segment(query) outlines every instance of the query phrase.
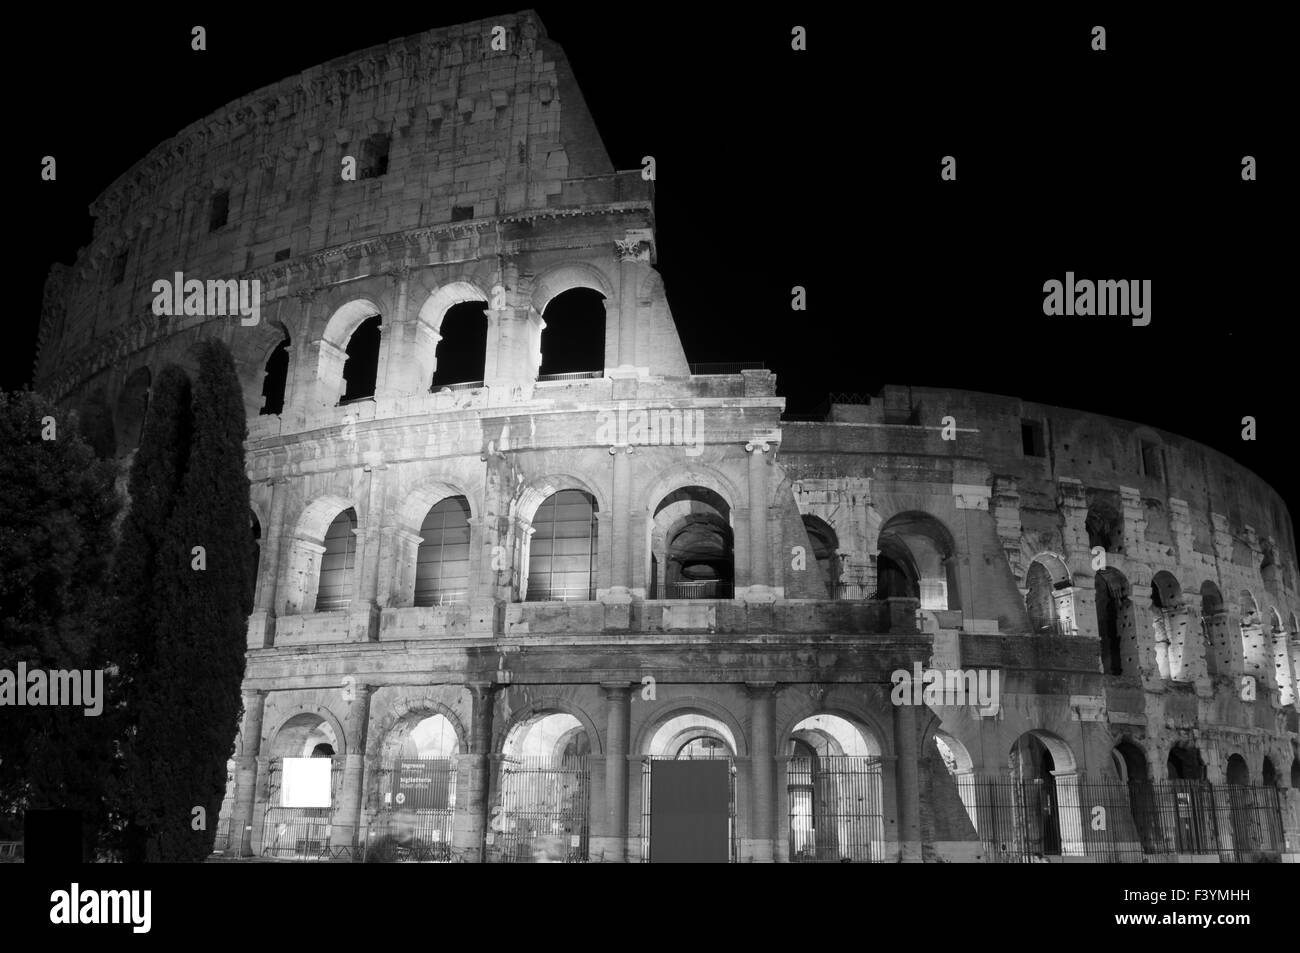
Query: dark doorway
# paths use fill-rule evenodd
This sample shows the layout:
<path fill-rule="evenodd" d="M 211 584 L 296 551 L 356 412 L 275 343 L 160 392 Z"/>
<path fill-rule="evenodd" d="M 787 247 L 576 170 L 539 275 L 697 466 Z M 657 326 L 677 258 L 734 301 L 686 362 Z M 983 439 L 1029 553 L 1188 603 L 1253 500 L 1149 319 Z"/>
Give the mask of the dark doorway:
<path fill-rule="evenodd" d="M 730 858 L 729 829 L 730 799 L 730 761 L 721 757 L 695 760 L 653 760 L 651 768 L 650 857 L 651 863 L 727 863 Z"/>

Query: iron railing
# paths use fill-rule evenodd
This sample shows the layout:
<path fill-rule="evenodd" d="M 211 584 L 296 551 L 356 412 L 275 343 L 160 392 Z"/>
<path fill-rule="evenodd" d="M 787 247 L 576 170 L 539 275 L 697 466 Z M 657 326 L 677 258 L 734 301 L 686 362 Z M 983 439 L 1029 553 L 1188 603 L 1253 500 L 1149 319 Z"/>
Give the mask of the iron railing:
<path fill-rule="evenodd" d="M 525 601 L 529 602 L 548 601 L 593 601 L 595 597 L 595 587 L 594 582 L 587 587 L 535 587 L 530 584 L 528 588 Z"/>
<path fill-rule="evenodd" d="M 582 863 L 588 861 L 589 843 L 590 772 L 586 757 L 556 758 L 527 757 L 506 759 L 501 762 L 498 788 L 487 830 L 485 859 L 489 862 L 519 863 L 538 862 Z"/>
<path fill-rule="evenodd" d="M 456 391 L 469 390 L 483 388 L 486 383 L 482 380 L 439 385 L 431 385 L 430 390 L 431 393 L 436 393 L 444 391 Z"/>
<path fill-rule="evenodd" d="M 1217 855 L 1222 862 L 1277 861 L 1285 847 L 1280 801 L 1277 788 L 1214 784 L 1201 780 L 1138 781 L 1134 782 L 1066 775 L 1043 779 L 1021 779 L 958 774 L 956 779 L 958 791 L 989 862 L 1034 862 L 1061 856 L 1085 857 L 1102 862 L 1176 862 L 1180 855 Z"/>
<path fill-rule="evenodd" d="M 416 591 L 413 602 L 415 607 L 425 607 L 466 604 L 468 597 L 468 589 L 453 589 L 435 590 Z"/>
<path fill-rule="evenodd" d="M 262 822 L 261 851 L 263 856 L 304 860 L 331 860 L 336 856 L 330 845 L 333 808 L 302 808 L 284 807 L 279 804 L 282 786 L 282 760 L 278 758 L 270 762 L 268 768 L 268 799 Z M 341 760 L 333 759 L 331 767 L 331 805 L 337 804 L 340 794 L 343 770 Z"/>
<path fill-rule="evenodd" d="M 887 857 L 883 804 L 882 758 L 851 756 L 825 756 L 817 758 L 791 758 L 787 765 L 787 787 L 789 818 L 789 855 L 791 862 L 879 862 Z"/>
<path fill-rule="evenodd" d="M 762 362 L 714 362 L 712 363 L 692 363 L 688 365 L 690 374 L 694 376 L 715 376 L 739 374 L 742 370 L 764 370 L 766 365 Z"/>
<path fill-rule="evenodd" d="M 588 371 L 584 372 L 571 372 L 565 373 L 540 375 L 537 379 L 538 383 L 549 382 L 568 381 L 592 379 L 599 379 L 604 377 L 604 371 Z"/>
<path fill-rule="evenodd" d="M 733 583 L 725 580 L 706 580 L 702 581 L 684 581 L 661 583 L 657 599 L 729 599 L 733 597 Z"/>

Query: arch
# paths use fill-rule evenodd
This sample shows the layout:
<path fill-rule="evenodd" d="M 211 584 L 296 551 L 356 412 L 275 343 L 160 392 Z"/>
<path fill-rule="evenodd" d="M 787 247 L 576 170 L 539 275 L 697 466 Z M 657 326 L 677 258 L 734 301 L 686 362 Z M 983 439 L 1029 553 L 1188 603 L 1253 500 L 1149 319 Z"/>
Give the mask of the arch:
<path fill-rule="evenodd" d="M 1013 776 L 1024 779 L 1077 773 L 1077 763 L 1069 744 L 1053 732 L 1043 729 L 1031 729 L 1018 736 L 1010 750 L 1010 763 Z M 1045 752 L 1050 762 L 1042 756 Z"/>
<path fill-rule="evenodd" d="M 590 263 L 581 261 L 567 261 L 555 264 L 545 269 L 533 279 L 531 303 L 534 311 L 542 316 L 548 304 L 558 295 L 575 288 L 586 288 L 597 292 L 608 300 L 614 300 L 615 284 L 601 269 Z"/>
<path fill-rule="evenodd" d="M 336 515 L 327 529 L 323 541 L 324 551 L 321 555 L 317 584 L 315 611 L 332 611 L 349 608 L 352 600 L 353 586 L 357 565 L 357 519 L 355 509 L 349 508 Z"/>
<path fill-rule="evenodd" d="M 579 490 L 594 498 L 598 512 L 609 512 L 608 501 L 599 482 L 573 473 L 554 473 L 537 477 L 528 482 L 519 493 L 514 505 L 514 514 L 525 523 L 531 523 L 542 502 L 561 490 Z"/>
<path fill-rule="evenodd" d="M 322 334 L 323 339 L 336 347 L 343 348 L 361 324 L 371 318 L 380 316 L 382 312 L 380 307 L 368 298 L 356 298 L 339 305 L 332 313 Z"/>
<path fill-rule="evenodd" d="M 1035 802 L 1025 813 L 1023 821 L 1025 844 L 1034 852 L 1046 855 L 1082 853 L 1082 825 L 1075 759 L 1069 745 L 1054 733 L 1041 729 L 1031 729 L 1018 737 L 1009 750 L 1009 764 L 1012 777 L 1018 784 L 1020 796 L 1027 802 Z"/>
<path fill-rule="evenodd" d="M 320 544 L 325 536 L 327 529 L 339 512 L 349 509 L 358 510 L 356 504 L 346 497 L 334 494 L 327 494 L 315 498 L 305 505 L 295 524 L 294 537 Z"/>
<path fill-rule="evenodd" d="M 706 487 L 689 486 L 676 489 L 659 501 L 648 524 L 650 534 L 649 589 L 654 598 L 731 598 L 734 591 L 734 533 L 731 526 L 730 507 L 722 497 Z"/>
<path fill-rule="evenodd" d="M 463 726 L 445 706 L 431 704 L 426 701 L 400 715 L 385 730 L 379 748 L 381 763 L 388 764 L 400 759 L 415 760 L 447 759 L 466 751 L 466 734 Z"/>
<path fill-rule="evenodd" d="M 418 321 L 434 331 L 440 331 L 442 322 L 448 311 L 456 305 L 474 302 L 489 304 L 489 296 L 473 281 L 461 279 L 445 283 L 429 293 L 418 313 Z"/>
<path fill-rule="evenodd" d="M 1205 778 L 1206 768 L 1198 750 L 1194 746 L 1184 743 L 1174 745 L 1170 750 L 1166 760 L 1166 771 L 1168 780 L 1173 781 L 1177 780 L 1188 781 L 1201 780 Z"/>
<path fill-rule="evenodd" d="M 1157 608 L 1166 609 L 1178 609 L 1182 604 L 1182 592 L 1181 587 L 1177 580 L 1170 572 L 1161 570 L 1152 577 L 1152 605 Z"/>
<path fill-rule="evenodd" d="M 1266 787 L 1278 787 L 1278 774 L 1272 759 L 1268 756 L 1263 757 L 1261 767 L 1261 782 Z"/>
<path fill-rule="evenodd" d="M 434 476 L 421 481 L 403 498 L 397 509 L 397 521 L 399 526 L 411 532 L 416 532 L 431 508 L 442 500 L 452 497 L 463 497 L 470 510 L 470 519 L 476 519 L 479 514 L 476 495 L 470 492 L 466 486 L 440 476 Z"/>
<path fill-rule="evenodd" d="M 534 511 L 526 544 L 526 575 L 522 581 L 526 601 L 589 601 L 595 598 L 599 549 L 599 528 L 596 502 L 590 494 L 580 490 L 559 490 L 545 499 Z"/>
<path fill-rule="evenodd" d="M 935 744 L 945 765 L 951 774 L 958 776 L 970 775 L 974 773 L 974 761 L 966 746 L 953 735 L 937 728 L 933 735 Z"/>
<path fill-rule="evenodd" d="M 342 372 L 343 390 L 338 403 L 341 405 L 355 401 L 373 398 L 377 394 L 379 365 L 382 334 L 382 317 L 376 314 L 362 321 L 348 338 Z"/>
<path fill-rule="evenodd" d="M 644 511 L 649 516 L 654 506 L 678 489 L 691 486 L 704 488 L 717 495 L 732 512 L 746 497 L 734 481 L 719 469 L 699 462 L 690 462 L 670 467 L 651 482 L 642 496 Z"/>
<path fill-rule="evenodd" d="M 589 720 L 584 719 L 566 706 L 562 708 L 553 704 L 533 707 L 517 716 L 501 734 L 499 754 L 508 759 L 541 758 L 553 760 L 562 760 L 576 729 L 587 735 L 588 751 L 597 752 L 599 738 Z"/>
<path fill-rule="evenodd" d="M 272 348 L 263 364 L 262 397 L 262 405 L 258 411 L 259 415 L 277 415 L 283 412 L 289 372 L 291 340 L 289 333 L 282 323 L 274 322 L 281 330 L 284 337 Z"/>
<path fill-rule="evenodd" d="M 1104 673 L 1112 676 L 1137 675 L 1139 668 L 1138 648 L 1134 628 L 1133 612 L 1128 581 L 1119 570 L 1109 567 L 1097 571 L 1094 577 L 1094 587 L 1099 641 Z"/>
<path fill-rule="evenodd" d="M 1085 519 L 1085 528 L 1088 534 L 1090 550 L 1099 546 L 1106 552 L 1119 553 L 1123 552 L 1123 518 L 1118 508 L 1108 500 L 1094 497 L 1090 502 Z"/>
<path fill-rule="evenodd" d="M 537 370 L 539 377 L 566 374 L 584 374 L 599 376 L 604 372 L 607 356 L 606 345 L 611 317 L 608 297 L 588 288 L 570 288 L 551 297 L 541 315 L 537 348 L 540 359 Z"/>
<path fill-rule="evenodd" d="M 1071 635 L 1078 633 L 1075 615 L 1072 576 L 1064 560 L 1058 555 L 1051 553 L 1039 553 L 1031 561 L 1026 574 L 1025 584 L 1026 588 L 1025 601 L 1031 632 L 1038 634 Z"/>
<path fill-rule="evenodd" d="M 653 757 L 675 758 L 680 756 L 682 747 L 697 737 L 711 737 L 722 741 L 731 755 L 737 755 L 735 737 L 724 721 L 697 711 L 680 713 L 662 722 L 650 740 L 646 753 Z"/>
<path fill-rule="evenodd" d="M 1239 608 L 1242 625 L 1249 625 L 1258 622 L 1259 606 L 1250 589 L 1241 588 L 1238 595 Z"/>
<path fill-rule="evenodd" d="M 812 548 L 812 552 L 830 599 L 840 598 L 841 588 L 840 578 L 842 570 L 840 562 L 838 537 L 833 528 L 824 520 L 812 514 L 805 514 L 802 518 L 804 528 Z"/>
<path fill-rule="evenodd" d="M 300 711 L 287 715 L 273 731 L 264 736 L 261 751 L 271 758 L 296 757 L 310 757 L 318 744 L 330 744 L 336 756 L 347 755 L 349 748 L 349 741 L 340 721 L 326 708 L 318 707 L 309 711 Z"/>
<path fill-rule="evenodd" d="M 877 555 L 878 598 L 904 597 L 920 599 L 920 609 L 937 610 L 959 609 L 961 605 L 957 573 L 956 549 L 951 532 L 939 519 L 921 511 L 903 511 L 889 518 L 881 527 Z"/>
<path fill-rule="evenodd" d="M 1112 748 L 1112 758 L 1119 780 L 1126 783 L 1146 782 L 1150 780 L 1148 761 L 1142 748 L 1129 738 L 1123 738 Z"/>
<path fill-rule="evenodd" d="M 441 500 L 430 508 L 419 530 L 421 541 L 417 549 L 413 601 L 416 607 L 467 602 L 469 586 L 471 537 L 469 504 L 464 496 L 451 496 Z"/>
<path fill-rule="evenodd" d="M 485 380 L 489 325 L 485 303 L 468 301 L 455 304 L 445 312 L 440 322 L 434 352 L 432 372 L 429 388 L 432 392 L 452 385 L 476 383 Z"/>
<path fill-rule="evenodd" d="M 681 729 L 692 722 L 718 730 L 739 757 L 747 757 L 749 753 L 747 740 L 739 721 L 725 706 L 711 699 L 700 696 L 690 696 L 674 700 L 670 705 L 645 722 L 638 731 L 631 748 L 633 752 L 640 755 L 659 756 L 666 748 L 667 741 L 676 736 Z M 681 726 L 673 725 L 670 730 L 665 728 L 673 719 L 683 719 Z"/>
<path fill-rule="evenodd" d="M 869 726 L 828 711 L 804 717 L 788 731 L 789 747 L 797 740 L 801 740 L 821 756 L 880 757 L 883 753 L 882 745 Z"/>
<path fill-rule="evenodd" d="M 146 366 L 134 369 L 127 377 L 118 395 L 113 416 L 115 452 L 121 454 L 128 453 L 139 446 L 146 420 L 151 392 L 152 376 L 150 369 Z"/>
<path fill-rule="evenodd" d="M 1222 596 L 1218 586 L 1214 582 L 1207 580 L 1201 584 L 1200 590 L 1201 602 L 1201 612 L 1203 617 L 1219 613 L 1225 610 Z"/>
<path fill-rule="evenodd" d="M 1245 786 L 1250 785 L 1250 773 L 1248 764 L 1242 755 L 1235 753 L 1229 756 L 1225 765 L 1225 784 Z"/>

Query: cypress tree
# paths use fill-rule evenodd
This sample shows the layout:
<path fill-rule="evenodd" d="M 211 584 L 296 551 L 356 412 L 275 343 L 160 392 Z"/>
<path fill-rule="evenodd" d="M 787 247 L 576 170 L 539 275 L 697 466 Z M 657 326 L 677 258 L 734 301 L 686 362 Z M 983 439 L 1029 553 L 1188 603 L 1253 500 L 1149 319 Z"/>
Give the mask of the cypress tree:
<path fill-rule="evenodd" d="M 81 437 L 75 416 L 64 414 L 38 393 L 23 391 L 0 394 L 0 485 L 5 486 L 7 513 L 0 525 L 0 667 L 14 673 L 21 662 L 30 669 L 98 671 L 104 662 L 97 623 L 100 601 L 104 599 L 113 522 L 118 509 L 113 463 L 98 460 L 90 445 Z M 88 847 L 106 821 L 103 789 L 112 749 L 104 715 L 90 717 L 76 707 L 6 707 L 0 710 L 0 836 L 17 836 L 19 816 L 25 808 L 68 808 L 81 811 Z"/>
<path fill-rule="evenodd" d="M 161 594 L 157 590 L 159 552 L 167 525 L 175 506 L 190 451 L 191 431 L 191 384 L 187 373 L 172 364 L 162 370 L 152 389 L 148 416 L 127 484 L 131 504 L 122 524 L 112 572 L 113 597 L 104 627 L 110 635 L 109 655 L 117 670 L 112 689 L 114 731 L 123 741 L 124 756 L 113 796 L 124 827 L 122 847 L 128 860 L 142 861 L 146 827 L 139 816 L 141 796 L 135 749 L 142 694 L 149 690 L 149 677 L 155 668 Z"/>
<path fill-rule="evenodd" d="M 150 797 L 145 814 L 151 828 L 145 857 L 150 860 L 200 861 L 210 854 L 241 712 L 247 625 L 254 601 L 249 556 L 253 544 L 244 445 L 247 432 L 243 399 L 232 356 L 224 344 L 210 340 L 200 345 L 197 377 L 193 391 L 193 426 L 188 465 L 159 552 L 158 579 L 159 621 L 155 668 L 142 699 L 137 768 L 143 769 Z M 195 808 L 203 808 L 204 823 L 199 825 Z"/>

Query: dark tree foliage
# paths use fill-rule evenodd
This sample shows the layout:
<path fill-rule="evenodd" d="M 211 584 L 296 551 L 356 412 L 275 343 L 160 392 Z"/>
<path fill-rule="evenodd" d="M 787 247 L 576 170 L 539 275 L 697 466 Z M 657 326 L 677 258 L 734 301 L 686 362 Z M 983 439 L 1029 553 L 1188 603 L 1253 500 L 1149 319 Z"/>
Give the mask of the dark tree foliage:
<path fill-rule="evenodd" d="M 158 591 L 158 553 L 176 502 L 190 451 L 191 431 L 191 385 L 188 375 L 177 366 L 167 366 L 153 385 L 148 418 L 131 469 L 128 486 L 130 505 L 122 524 L 112 571 L 112 600 L 105 624 L 112 661 L 117 668 L 112 690 L 114 730 L 130 755 L 139 717 L 141 691 L 146 690 L 148 674 L 157 666 L 155 656 L 160 628 L 159 608 L 164 595 Z M 138 802 L 137 777 L 128 771 L 117 771 L 115 797 L 123 826 L 121 847 L 128 859 L 142 860 L 145 831 L 135 819 L 133 806 Z"/>
<path fill-rule="evenodd" d="M 74 415 L 62 413 L 38 393 L 0 393 L 0 483 L 6 491 L 6 518 L 0 522 L 0 668 L 16 673 L 19 662 L 31 670 L 97 670 L 105 663 L 96 624 L 102 610 L 114 521 L 118 508 L 113 464 L 99 460 L 81 435 Z M 86 717 L 83 707 L 7 707 L 0 711 L 0 825 L 12 826 L 24 808 L 68 808 L 82 810 L 88 841 L 104 823 L 103 784 L 112 748 L 105 717 Z"/>
<path fill-rule="evenodd" d="M 200 346 L 198 375 L 194 385 L 191 448 L 180 491 L 160 546 L 157 581 L 158 637 L 154 670 L 144 674 L 148 689 L 140 693 L 140 722 L 127 771 L 136 778 L 136 789 L 144 793 L 136 818 L 149 831 L 144 857 L 151 861 L 200 861 L 210 854 L 241 712 L 247 624 L 252 605 L 250 499 L 244 452 L 246 425 L 242 393 L 231 354 L 224 344 L 210 340 Z M 205 810 L 204 830 L 195 830 L 196 807 Z"/>

